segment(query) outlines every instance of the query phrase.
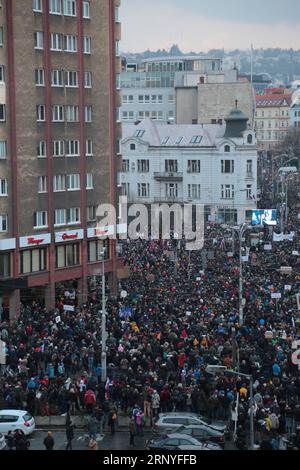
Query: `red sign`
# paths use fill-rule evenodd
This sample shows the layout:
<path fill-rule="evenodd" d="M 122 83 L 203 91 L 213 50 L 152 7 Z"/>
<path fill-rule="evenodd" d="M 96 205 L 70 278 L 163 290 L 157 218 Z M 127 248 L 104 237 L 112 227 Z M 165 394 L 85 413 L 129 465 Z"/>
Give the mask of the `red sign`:
<path fill-rule="evenodd" d="M 104 230 L 99 228 L 95 228 L 94 230 L 94 234 L 95 236 L 104 235 L 108 233 L 109 231 L 108 229 L 104 229 Z"/>
<path fill-rule="evenodd" d="M 37 239 L 33 237 L 28 237 L 27 240 L 28 245 L 36 245 L 38 246 L 44 242 L 45 241 L 44 237 L 43 239 Z"/>
<path fill-rule="evenodd" d="M 70 234 L 64 233 L 62 236 L 62 238 L 64 241 L 73 239 L 77 239 L 78 237 L 78 232 L 74 234 Z"/>

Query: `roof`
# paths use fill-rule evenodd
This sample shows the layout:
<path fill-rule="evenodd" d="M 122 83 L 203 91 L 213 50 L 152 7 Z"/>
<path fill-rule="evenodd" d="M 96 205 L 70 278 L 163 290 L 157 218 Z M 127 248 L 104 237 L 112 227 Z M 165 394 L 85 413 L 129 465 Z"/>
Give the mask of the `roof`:
<path fill-rule="evenodd" d="M 292 99 L 292 94 L 269 94 L 267 95 L 256 95 L 256 103 L 257 107 L 265 107 L 284 106 L 290 106 Z"/>
<path fill-rule="evenodd" d="M 160 62 L 166 62 L 181 61 L 202 60 L 209 60 L 222 61 L 222 59 L 217 57 L 209 57 L 201 55 L 190 56 L 186 56 L 182 55 L 183 56 L 177 56 L 155 57 L 143 60 L 143 63 Z"/>
<path fill-rule="evenodd" d="M 128 124 L 123 126 L 123 140 L 130 138 L 139 138 L 153 147 L 215 147 L 218 140 L 224 137 L 225 131 L 225 124 L 191 125 L 165 125 L 161 124 L 157 125 L 151 119 L 147 118 L 136 125 Z M 138 131 L 144 131 L 143 135 L 136 135 Z M 194 138 L 195 142 L 191 142 Z"/>

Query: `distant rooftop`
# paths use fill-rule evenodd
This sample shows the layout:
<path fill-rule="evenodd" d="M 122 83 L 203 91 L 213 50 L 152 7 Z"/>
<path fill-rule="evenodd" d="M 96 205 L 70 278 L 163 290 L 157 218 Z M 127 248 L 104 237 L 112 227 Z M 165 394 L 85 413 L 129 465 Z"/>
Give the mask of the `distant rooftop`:
<path fill-rule="evenodd" d="M 222 61 L 222 59 L 221 58 L 213 57 L 209 57 L 201 55 L 197 55 L 193 56 L 170 56 L 153 58 L 145 59 L 144 58 L 143 63 L 160 62 L 182 61 L 189 61 L 204 60 L 208 61 L 209 60 Z"/>

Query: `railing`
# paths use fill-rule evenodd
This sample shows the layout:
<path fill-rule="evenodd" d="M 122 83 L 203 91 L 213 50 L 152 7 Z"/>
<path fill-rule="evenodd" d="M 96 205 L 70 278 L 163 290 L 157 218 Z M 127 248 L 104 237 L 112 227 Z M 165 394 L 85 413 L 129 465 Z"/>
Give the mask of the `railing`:
<path fill-rule="evenodd" d="M 183 180 L 183 173 L 181 172 L 154 172 L 154 177 L 155 179 L 164 180 Z"/>

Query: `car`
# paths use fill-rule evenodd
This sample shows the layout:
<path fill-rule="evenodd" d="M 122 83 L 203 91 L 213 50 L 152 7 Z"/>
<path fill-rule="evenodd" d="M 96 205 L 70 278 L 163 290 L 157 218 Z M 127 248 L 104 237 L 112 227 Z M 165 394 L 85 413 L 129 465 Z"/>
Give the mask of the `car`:
<path fill-rule="evenodd" d="M 182 434 L 189 435 L 200 441 L 204 443 L 213 443 L 217 444 L 223 448 L 224 448 L 225 444 L 225 433 L 217 430 L 207 425 L 191 425 L 187 426 L 182 426 L 174 431 L 177 434 Z"/>
<path fill-rule="evenodd" d="M 223 450 L 221 447 L 211 443 L 203 443 L 203 444 L 196 446 L 182 445 L 177 447 L 176 450 L 182 450 L 203 451 L 209 451 L 207 450 L 214 451 L 219 451 Z"/>
<path fill-rule="evenodd" d="M 0 450 L 4 450 L 6 448 L 6 444 L 5 437 L 4 435 L 0 433 Z"/>
<path fill-rule="evenodd" d="M 194 438 L 188 435 L 182 434 L 173 433 L 165 436 L 162 436 L 157 439 L 152 439 L 147 442 L 146 446 L 148 450 L 157 450 L 161 449 L 168 450 L 175 450 L 182 446 L 187 446 L 190 448 L 195 450 L 194 447 L 205 446 L 205 444 Z M 209 444 L 213 447 L 218 448 L 219 451 L 221 448 L 215 444 Z M 206 444 L 207 448 L 209 445 Z"/>
<path fill-rule="evenodd" d="M 175 429 L 181 426 L 200 425 L 207 426 L 217 431 L 225 433 L 228 431 L 228 427 L 224 422 L 216 421 L 209 422 L 207 418 L 201 416 L 196 413 L 182 412 L 172 412 L 168 413 L 159 413 L 158 417 L 153 426 L 154 431 L 165 430 L 170 430 Z"/>
<path fill-rule="evenodd" d="M 33 417 L 26 411 L 22 410 L 0 410 L 0 433 L 7 435 L 9 431 L 13 432 L 17 430 L 21 430 L 27 436 L 33 433 L 35 429 L 35 421 Z"/>

